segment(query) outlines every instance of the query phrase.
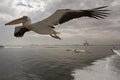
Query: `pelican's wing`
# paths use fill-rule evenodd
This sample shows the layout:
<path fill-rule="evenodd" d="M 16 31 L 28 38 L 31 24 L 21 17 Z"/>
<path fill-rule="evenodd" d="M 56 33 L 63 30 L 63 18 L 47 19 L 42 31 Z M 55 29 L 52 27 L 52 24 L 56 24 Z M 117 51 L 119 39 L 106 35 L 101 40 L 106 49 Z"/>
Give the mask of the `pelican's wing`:
<path fill-rule="evenodd" d="M 109 10 L 102 9 L 108 7 L 106 6 L 102 6 L 104 7 L 93 8 L 95 9 L 81 10 L 77 10 L 63 9 L 58 10 L 53 14 L 49 17 L 41 21 L 40 22 L 50 25 L 54 25 L 61 24 L 70 20 L 77 18 L 84 17 L 88 17 L 98 19 L 105 19 L 103 18 L 107 17 L 108 13 L 109 14 L 108 12 Z"/>
<path fill-rule="evenodd" d="M 18 26 L 19 27 L 15 27 L 15 29 L 14 36 L 17 37 L 23 37 L 24 33 L 30 31 L 30 30 L 24 27 Z"/>

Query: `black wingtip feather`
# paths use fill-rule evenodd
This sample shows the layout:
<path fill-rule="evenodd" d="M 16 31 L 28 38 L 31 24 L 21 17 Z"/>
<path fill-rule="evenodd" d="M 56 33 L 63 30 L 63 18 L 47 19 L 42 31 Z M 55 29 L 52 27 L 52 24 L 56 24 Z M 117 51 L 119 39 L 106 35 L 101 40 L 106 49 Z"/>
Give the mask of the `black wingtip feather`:
<path fill-rule="evenodd" d="M 104 9 L 102 8 L 107 8 L 109 6 L 101 6 L 103 7 L 94 8 L 93 10 Z"/>
<path fill-rule="evenodd" d="M 110 10 L 104 10 L 103 8 L 109 7 L 108 6 L 102 6 L 102 7 L 94 8 L 94 9 L 88 10 L 89 13 L 88 13 L 88 17 L 91 17 L 96 19 L 105 19 L 105 17 L 108 17 L 108 14 L 110 14 L 110 13 L 108 13 Z M 86 11 L 87 11 L 87 10 Z"/>

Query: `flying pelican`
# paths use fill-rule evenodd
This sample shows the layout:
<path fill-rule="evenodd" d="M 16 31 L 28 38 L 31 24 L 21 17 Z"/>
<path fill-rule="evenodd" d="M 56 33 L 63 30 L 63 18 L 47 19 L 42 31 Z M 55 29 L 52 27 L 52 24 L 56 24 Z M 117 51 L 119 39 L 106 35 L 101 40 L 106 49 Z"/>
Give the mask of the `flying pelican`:
<path fill-rule="evenodd" d="M 39 21 L 35 23 L 31 23 L 31 19 L 27 16 L 23 16 L 23 17 L 12 21 L 5 24 L 6 25 L 13 25 L 21 23 L 24 25 L 20 26 L 19 26 L 15 28 L 14 36 L 17 37 L 23 37 L 24 33 L 29 31 L 33 31 L 39 34 L 44 34 L 49 35 L 54 38 L 58 39 L 62 40 L 61 39 L 57 34 L 59 34 L 59 32 L 57 32 L 53 29 L 56 28 L 53 26 L 64 23 L 70 20 L 82 17 L 87 17 L 94 18 L 100 20 L 98 19 L 103 19 L 110 13 L 106 13 L 110 10 L 106 10 L 102 8 L 106 8 L 108 6 L 103 6 L 101 7 L 91 9 L 83 10 L 77 10 L 65 9 L 61 9 L 57 10 L 57 11 L 47 18 L 41 21 Z"/>

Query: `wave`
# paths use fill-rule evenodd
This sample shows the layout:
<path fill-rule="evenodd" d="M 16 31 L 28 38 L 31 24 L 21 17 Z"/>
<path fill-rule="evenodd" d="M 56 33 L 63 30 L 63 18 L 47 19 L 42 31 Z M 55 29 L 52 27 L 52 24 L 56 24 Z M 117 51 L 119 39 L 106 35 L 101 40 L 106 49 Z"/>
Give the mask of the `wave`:
<path fill-rule="evenodd" d="M 8 46 L 4 48 L 24 48 L 20 46 L 18 47 L 14 47 Z"/>

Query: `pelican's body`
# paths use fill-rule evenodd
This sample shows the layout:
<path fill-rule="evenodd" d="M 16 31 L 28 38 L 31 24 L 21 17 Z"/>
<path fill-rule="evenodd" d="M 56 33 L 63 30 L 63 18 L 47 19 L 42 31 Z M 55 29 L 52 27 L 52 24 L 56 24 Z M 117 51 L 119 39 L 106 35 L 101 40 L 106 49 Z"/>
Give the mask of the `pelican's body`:
<path fill-rule="evenodd" d="M 96 19 L 100 19 L 100 18 L 104 19 L 105 16 L 106 18 L 108 13 L 105 12 L 110 10 L 101 10 L 102 8 L 106 8 L 106 6 L 104 6 L 102 7 L 92 9 L 84 10 L 77 10 L 63 9 L 57 10 L 54 14 L 47 18 L 41 21 L 39 21 L 35 23 L 31 23 L 31 21 L 29 17 L 28 16 L 24 16 L 21 18 L 17 19 L 5 24 L 6 25 L 12 25 L 20 23 L 24 23 L 22 24 L 24 25 L 16 27 L 15 30 L 14 36 L 17 37 L 21 37 L 23 36 L 25 32 L 32 31 L 33 31 L 39 34 L 49 35 L 54 38 L 58 39 L 62 39 L 56 34 L 60 34 L 53 29 L 55 28 L 54 25 L 56 25 L 61 24 L 66 22 L 75 18 L 86 17 L 94 18 Z"/>
<path fill-rule="evenodd" d="M 50 34 L 54 34 L 55 32 L 53 28 L 49 27 L 49 26 L 42 23 L 34 23 L 36 24 L 32 24 L 30 28 L 32 28 L 32 32 L 33 31 L 37 33 L 46 35 Z"/>

